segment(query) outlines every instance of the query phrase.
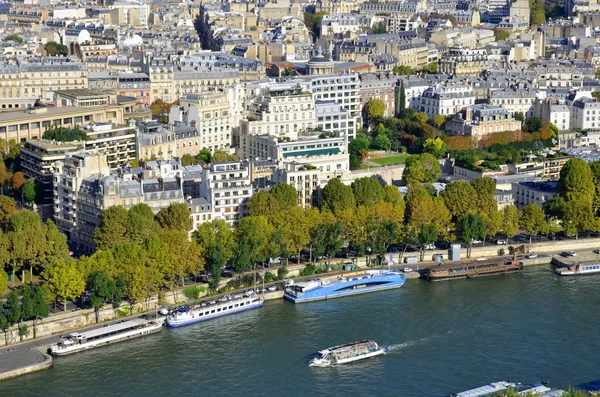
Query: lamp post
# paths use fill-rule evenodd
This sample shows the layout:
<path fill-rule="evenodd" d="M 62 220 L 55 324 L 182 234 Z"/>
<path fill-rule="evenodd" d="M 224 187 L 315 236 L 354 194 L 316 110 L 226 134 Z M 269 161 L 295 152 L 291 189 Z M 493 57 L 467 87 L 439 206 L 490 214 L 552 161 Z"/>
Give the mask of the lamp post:
<path fill-rule="evenodd" d="M 371 265 L 371 256 L 372 250 L 371 246 L 366 246 L 365 249 L 365 251 L 367 255 L 367 267 L 370 267 Z"/>

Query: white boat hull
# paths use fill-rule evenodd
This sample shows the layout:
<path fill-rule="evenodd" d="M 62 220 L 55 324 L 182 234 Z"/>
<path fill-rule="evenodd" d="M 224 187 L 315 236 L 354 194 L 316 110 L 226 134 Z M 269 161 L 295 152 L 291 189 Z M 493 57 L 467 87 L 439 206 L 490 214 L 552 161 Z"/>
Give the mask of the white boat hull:
<path fill-rule="evenodd" d="M 135 330 L 121 334 L 111 336 L 98 340 L 82 344 L 79 344 L 62 348 L 58 348 L 52 345 L 49 349 L 49 353 L 55 356 L 64 356 L 75 353 L 123 341 L 159 332 L 162 330 L 162 323 L 157 323 L 142 329 Z"/>

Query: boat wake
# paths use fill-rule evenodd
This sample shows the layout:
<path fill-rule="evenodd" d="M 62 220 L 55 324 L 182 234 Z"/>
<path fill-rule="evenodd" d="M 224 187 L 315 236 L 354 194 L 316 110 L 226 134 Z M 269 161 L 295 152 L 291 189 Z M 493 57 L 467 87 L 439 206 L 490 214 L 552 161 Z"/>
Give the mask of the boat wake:
<path fill-rule="evenodd" d="M 422 338 L 417 340 L 404 342 L 399 344 L 391 344 L 387 346 L 387 352 L 392 353 L 403 349 L 409 347 L 425 342 L 435 339 L 440 338 L 444 336 L 452 333 L 452 331 L 447 331 L 446 333 L 438 335 L 434 335 Z"/>

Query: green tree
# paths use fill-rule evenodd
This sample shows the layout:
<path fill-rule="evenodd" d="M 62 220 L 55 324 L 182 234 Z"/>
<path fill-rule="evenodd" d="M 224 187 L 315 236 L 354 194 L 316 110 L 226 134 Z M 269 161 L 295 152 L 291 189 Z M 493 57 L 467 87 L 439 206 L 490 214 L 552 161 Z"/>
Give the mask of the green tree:
<path fill-rule="evenodd" d="M 385 113 L 385 109 L 386 107 L 384 102 L 378 99 L 371 99 L 367 104 L 367 114 L 370 121 L 378 120 L 383 118 Z"/>
<path fill-rule="evenodd" d="M 11 243 L 9 247 L 13 273 L 13 288 L 15 272 L 20 268 L 23 272 L 23 282 L 25 282 L 25 271 L 24 266 L 29 265 L 31 275 L 32 275 L 34 266 L 39 264 L 38 260 L 40 256 L 46 249 L 45 244 L 46 242 L 44 237 L 40 219 L 38 214 L 34 212 L 25 210 L 9 215 L 8 220 L 9 239 Z"/>
<path fill-rule="evenodd" d="M 33 178 L 31 178 L 27 180 L 23 186 L 22 191 L 22 196 L 24 201 L 28 203 L 33 203 L 36 198 L 36 180 Z"/>
<path fill-rule="evenodd" d="M 127 281 L 125 293 L 128 299 L 130 310 L 130 315 L 133 315 L 133 310 L 136 304 L 144 301 L 148 294 L 148 287 L 150 284 L 149 275 L 146 270 L 145 264 L 137 260 L 133 265 L 126 268 L 125 277 Z"/>
<path fill-rule="evenodd" d="M 10 326 L 10 324 L 6 315 L 1 311 L 0 312 L 0 329 L 4 332 L 5 338 L 5 345 L 9 344 L 7 332 Z"/>
<path fill-rule="evenodd" d="M 50 42 L 49 42 L 45 45 L 44 49 L 49 56 L 68 56 L 68 49 L 65 45 L 52 41 Z"/>
<path fill-rule="evenodd" d="M 476 206 L 477 212 L 482 215 L 486 213 L 491 213 L 497 210 L 498 205 L 495 197 L 496 189 L 496 181 L 488 177 L 483 177 L 471 181 L 471 186 L 475 189 L 476 195 Z"/>
<path fill-rule="evenodd" d="M 94 230 L 94 240 L 98 249 L 111 249 L 119 245 L 124 244 L 128 240 L 126 235 L 127 229 L 128 211 L 121 206 L 111 206 L 104 211 L 100 226 Z"/>
<path fill-rule="evenodd" d="M 484 238 L 486 232 L 486 228 L 485 223 L 481 216 L 473 213 L 467 213 L 459 216 L 457 223 L 457 230 L 461 237 L 467 245 L 467 257 L 470 257 L 471 253 L 471 247 L 474 239 Z"/>
<path fill-rule="evenodd" d="M 385 23 L 381 22 L 378 22 L 374 24 L 372 28 L 372 34 L 383 34 L 387 33 L 387 29 Z"/>
<path fill-rule="evenodd" d="M 16 42 L 20 44 L 24 42 L 24 39 L 20 36 L 16 34 L 13 34 L 6 36 L 4 39 L 5 42 L 9 41 L 13 41 Z"/>
<path fill-rule="evenodd" d="M 396 104 L 396 117 L 401 118 L 401 119 L 405 118 L 406 112 L 406 98 L 405 89 L 404 87 L 403 80 L 400 81 L 400 86 L 397 91 Z"/>
<path fill-rule="evenodd" d="M 402 195 L 397 187 L 392 185 L 386 185 L 383 189 L 382 199 L 386 202 L 394 204 L 402 205 L 404 208 L 405 204 Z"/>
<path fill-rule="evenodd" d="M 154 219 L 154 214 L 151 208 L 147 204 L 143 203 L 132 206 L 129 210 L 126 223 L 125 223 L 127 239 L 138 244 L 142 244 L 148 236 L 152 235 L 158 231 L 158 225 Z"/>
<path fill-rule="evenodd" d="M 320 37 L 320 32 L 321 22 L 324 15 L 328 15 L 326 11 L 320 11 L 322 12 L 312 13 L 304 12 L 304 21 L 307 28 L 313 33 L 315 37 Z"/>
<path fill-rule="evenodd" d="M 288 211 L 290 208 L 298 205 L 298 193 L 295 187 L 286 183 L 282 183 L 274 185 L 270 192 L 270 200 L 282 211 Z"/>
<path fill-rule="evenodd" d="M 322 209 L 328 210 L 335 214 L 337 214 L 348 208 L 353 208 L 355 205 L 355 199 L 351 187 L 344 184 L 337 178 L 331 178 L 323 189 L 323 194 Z"/>
<path fill-rule="evenodd" d="M 521 209 L 519 219 L 519 225 L 520 229 L 524 231 L 530 235 L 530 243 L 532 236 L 540 234 L 546 234 L 548 230 L 548 227 L 543 210 L 538 206 L 534 204 L 529 204 Z"/>
<path fill-rule="evenodd" d="M 331 257 L 341 250 L 344 241 L 342 236 L 343 230 L 343 224 L 339 221 L 335 221 L 331 222 L 325 222 L 318 225 L 313 232 L 312 239 L 316 254 L 320 256 L 327 256 L 329 264 Z"/>
<path fill-rule="evenodd" d="M 560 172 L 560 177 L 557 185 L 558 191 L 560 194 L 567 202 L 581 200 L 591 200 L 595 194 L 594 176 L 589 164 L 583 160 L 578 158 L 572 158 L 566 162 Z"/>
<path fill-rule="evenodd" d="M 498 41 L 503 41 L 508 39 L 510 35 L 510 32 L 505 30 L 498 29 L 494 29 L 495 40 Z"/>
<path fill-rule="evenodd" d="M 409 157 L 406 161 L 403 173 L 403 180 L 405 184 L 424 183 L 437 181 L 441 175 L 441 169 L 436 157 L 429 153 L 424 153 L 420 156 L 414 155 Z"/>
<path fill-rule="evenodd" d="M 216 149 L 212 154 L 211 162 L 215 162 L 234 161 L 238 161 L 238 157 L 234 154 L 230 154 L 222 150 L 218 149 Z"/>
<path fill-rule="evenodd" d="M 12 325 L 19 323 L 22 317 L 21 310 L 20 296 L 16 289 L 12 289 L 7 298 L 6 305 L 6 314 L 9 324 Z"/>
<path fill-rule="evenodd" d="M 441 194 L 447 207 L 450 211 L 453 217 L 457 219 L 461 216 L 469 212 L 474 212 L 477 210 L 475 197 L 478 195 L 476 191 L 467 181 L 458 180 L 447 185 L 445 189 Z"/>
<path fill-rule="evenodd" d="M 82 294 L 85 288 L 85 281 L 81 273 L 78 271 L 76 262 L 72 259 L 58 260 L 49 264 L 45 272 L 48 289 L 58 300 L 63 302 L 65 312 L 66 310 L 66 305 L 68 300 L 74 299 Z"/>
<path fill-rule="evenodd" d="M 3 296 L 8 286 L 7 284 L 8 282 L 8 275 L 4 269 L 5 268 L 0 268 L 0 296 Z M 0 245 L 0 250 L 6 248 L 2 245 Z M 0 233 L 0 238 L 2 237 Z"/>
<path fill-rule="evenodd" d="M 113 290 L 112 292 L 113 285 L 110 280 L 106 270 L 99 270 L 88 275 L 87 282 L 87 288 L 90 293 L 90 303 L 95 312 L 96 320 L 97 324 L 99 321 L 99 312 L 100 310 L 112 296 Z"/>
<path fill-rule="evenodd" d="M 212 277 L 209 283 L 210 288 L 215 292 L 218 288 L 219 284 L 221 275 L 221 271 L 227 262 L 225 255 L 224 248 L 219 244 L 215 244 L 210 250 L 208 255 L 207 266 L 208 270 L 212 273 Z"/>
<path fill-rule="evenodd" d="M 539 117 L 535 116 L 532 116 L 526 120 L 525 124 L 525 128 L 528 132 L 533 133 L 539 131 L 542 126 L 542 121 Z"/>
<path fill-rule="evenodd" d="M 181 165 L 184 166 L 189 166 L 195 164 L 196 164 L 196 160 L 191 154 L 185 153 L 181 158 Z"/>
<path fill-rule="evenodd" d="M 198 161 L 204 164 L 209 164 L 212 160 L 212 154 L 209 148 L 204 148 L 198 153 L 197 157 Z"/>
<path fill-rule="evenodd" d="M 234 245 L 234 237 L 232 232 L 224 220 L 218 219 L 211 222 L 202 223 L 194 233 L 193 237 L 196 241 L 204 257 L 205 261 L 208 267 L 210 252 L 215 245 L 220 244 L 224 254 L 226 263 L 232 256 L 232 249 Z"/>
<path fill-rule="evenodd" d="M 592 172 L 593 178 L 593 182 L 595 189 L 593 200 L 593 211 L 597 214 L 600 209 L 600 161 L 597 161 L 590 163 L 590 168 Z M 0 208 L 0 225 L 1 223 L 1 215 L 2 211 Z"/>
<path fill-rule="evenodd" d="M 433 117 L 432 121 L 434 124 L 438 129 L 444 124 L 446 120 L 444 116 L 439 114 L 437 114 Z"/>
<path fill-rule="evenodd" d="M 247 212 L 248 216 L 265 216 L 269 217 L 276 214 L 280 212 L 280 208 L 277 202 L 271 198 L 271 194 L 269 192 L 262 190 L 255 194 L 251 197 L 247 204 Z"/>
<path fill-rule="evenodd" d="M 17 204 L 13 198 L 6 196 L 0 195 L 0 229 L 6 230 L 6 225 L 8 218 L 10 214 L 18 212 Z M 3 164 L 0 160 L 0 166 Z"/>
<path fill-rule="evenodd" d="M 160 210 L 156 216 L 157 221 L 162 228 L 167 229 L 178 230 L 188 232 L 192 230 L 193 226 L 193 222 L 188 208 L 186 204 L 173 202 L 167 207 Z"/>
<path fill-rule="evenodd" d="M 377 202 L 383 199 L 384 190 L 379 181 L 376 178 L 364 177 L 356 179 L 351 185 L 351 188 L 355 199 L 356 205 L 372 206 Z"/>
<path fill-rule="evenodd" d="M 373 143 L 378 148 L 385 151 L 389 151 L 391 147 L 391 143 L 386 133 L 379 133 L 376 137 Z"/>
<path fill-rule="evenodd" d="M 420 224 L 417 235 L 417 239 L 420 245 L 420 260 L 423 261 L 424 257 L 425 248 L 430 245 L 435 243 L 438 239 L 439 233 L 436 226 L 432 224 Z"/>
<path fill-rule="evenodd" d="M 422 112 L 418 112 L 420 113 L 415 113 L 412 118 L 412 120 L 418 123 L 422 126 L 426 124 L 429 120 L 429 116 L 426 113 Z"/>
<path fill-rule="evenodd" d="M 393 67 L 393 72 L 397 75 L 410 75 L 414 74 L 414 69 L 408 65 L 397 65 Z"/>
<path fill-rule="evenodd" d="M 425 142 L 423 145 L 423 149 L 424 153 L 430 153 L 438 159 L 444 158 L 447 152 L 447 148 L 446 144 L 443 140 L 438 137 L 434 139 L 430 138 L 425 140 Z"/>
<path fill-rule="evenodd" d="M 41 286 L 38 285 L 33 287 L 32 291 L 33 297 L 34 312 L 33 323 L 34 338 L 37 337 L 37 331 L 36 326 L 38 321 L 49 316 L 49 305 L 48 301 L 46 297 L 45 289 Z"/>
<path fill-rule="evenodd" d="M 529 0 L 530 10 L 530 25 L 539 25 L 545 23 L 546 21 L 544 0 Z"/>

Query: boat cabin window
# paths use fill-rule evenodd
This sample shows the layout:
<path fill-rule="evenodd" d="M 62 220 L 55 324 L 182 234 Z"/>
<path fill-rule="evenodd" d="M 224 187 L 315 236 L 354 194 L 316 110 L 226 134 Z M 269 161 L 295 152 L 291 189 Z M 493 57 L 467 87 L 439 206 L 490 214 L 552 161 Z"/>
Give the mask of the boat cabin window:
<path fill-rule="evenodd" d="M 212 311 L 211 309 L 211 314 L 215 312 L 214 308 Z"/>
<path fill-rule="evenodd" d="M 236 303 L 235 306 L 236 308 L 239 307 L 239 304 Z"/>
<path fill-rule="evenodd" d="M 245 303 L 243 302 L 239 304 L 241 305 L 239 306 L 244 306 Z"/>
<path fill-rule="evenodd" d="M 217 312 L 220 312 L 221 310 L 221 308 L 219 308 L 218 307 Z"/>
<path fill-rule="evenodd" d="M 233 307 L 233 305 L 232 305 L 228 307 L 228 309 L 232 309 Z"/>

